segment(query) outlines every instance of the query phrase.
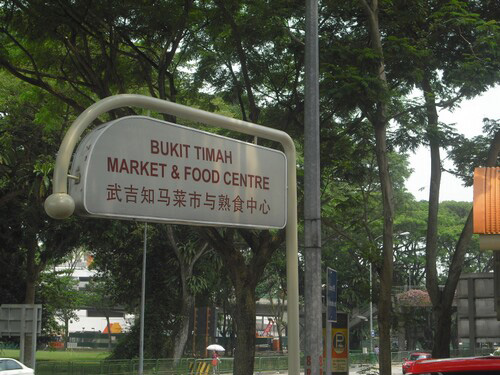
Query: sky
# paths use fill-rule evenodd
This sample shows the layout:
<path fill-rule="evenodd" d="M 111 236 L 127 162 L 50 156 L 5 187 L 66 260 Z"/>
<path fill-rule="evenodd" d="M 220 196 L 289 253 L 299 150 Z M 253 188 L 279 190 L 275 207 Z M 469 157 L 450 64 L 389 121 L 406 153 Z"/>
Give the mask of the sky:
<path fill-rule="evenodd" d="M 500 85 L 490 90 L 480 97 L 462 103 L 454 112 L 442 111 L 439 114 L 439 121 L 449 124 L 455 123 L 457 131 L 469 138 L 482 134 L 483 118 L 500 119 Z M 409 191 L 414 195 L 417 200 L 428 200 L 430 175 L 430 157 L 428 148 L 420 147 L 416 153 L 410 156 L 410 164 L 414 171 L 408 180 L 406 186 Z M 443 172 L 441 182 L 440 201 L 452 200 L 459 201 L 473 201 L 473 191 L 472 187 L 464 187 L 461 181 L 457 179 L 447 172 Z M 442 150 L 441 155 L 442 160 L 446 155 Z"/>

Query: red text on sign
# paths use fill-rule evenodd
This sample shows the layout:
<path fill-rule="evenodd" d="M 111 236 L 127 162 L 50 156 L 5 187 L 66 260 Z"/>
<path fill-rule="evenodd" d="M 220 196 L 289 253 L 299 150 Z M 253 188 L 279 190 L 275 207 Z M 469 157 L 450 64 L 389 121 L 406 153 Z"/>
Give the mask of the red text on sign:
<path fill-rule="evenodd" d="M 190 145 L 165 141 L 152 140 L 150 141 L 151 151 L 152 154 L 160 154 L 166 156 L 176 157 L 181 158 L 189 158 L 189 153 Z"/>
<path fill-rule="evenodd" d="M 155 162 L 131 160 L 108 157 L 107 160 L 107 171 L 110 172 L 132 174 L 143 176 L 162 177 L 162 178 L 166 176 L 166 170 L 167 164 L 163 163 Z"/>

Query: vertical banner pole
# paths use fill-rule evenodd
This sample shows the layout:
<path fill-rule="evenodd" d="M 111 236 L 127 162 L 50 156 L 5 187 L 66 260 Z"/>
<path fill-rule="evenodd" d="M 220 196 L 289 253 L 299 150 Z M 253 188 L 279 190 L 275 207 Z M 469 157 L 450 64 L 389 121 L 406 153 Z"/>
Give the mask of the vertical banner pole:
<path fill-rule="evenodd" d="M 147 221 L 144 226 L 144 238 L 143 259 L 142 276 L 141 299 L 140 329 L 140 337 L 139 360 L 139 367 L 138 374 L 143 375 L 144 355 L 144 325 L 145 303 L 145 295 L 146 273 L 146 261 L 147 239 Z"/>

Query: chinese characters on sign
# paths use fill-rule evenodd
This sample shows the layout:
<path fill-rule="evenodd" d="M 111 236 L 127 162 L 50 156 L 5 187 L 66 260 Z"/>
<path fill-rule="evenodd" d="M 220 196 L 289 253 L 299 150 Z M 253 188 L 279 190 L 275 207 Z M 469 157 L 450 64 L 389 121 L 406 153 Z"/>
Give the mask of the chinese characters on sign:
<path fill-rule="evenodd" d="M 161 188 L 156 191 L 145 187 L 135 187 L 131 185 L 123 187 L 115 183 L 107 186 L 107 200 L 116 200 L 120 202 L 124 199 L 126 203 L 135 204 L 153 204 L 158 203 L 166 206 L 183 207 L 189 207 L 195 209 L 205 206 L 211 210 L 241 212 L 248 212 L 252 215 L 256 210 L 265 215 L 269 213 L 271 208 L 264 198 L 261 204 L 252 198 L 245 202 L 239 195 L 233 199 L 226 195 L 214 195 L 207 192 L 203 195 L 195 191 L 188 193 L 182 190 L 174 190 L 169 196 L 169 189 L 163 189 Z"/>
<path fill-rule="evenodd" d="M 283 228 L 286 223 L 286 156 L 278 151 L 146 117 L 133 116 L 119 119 L 101 126 L 88 135 L 80 144 L 73 160 L 72 173 L 80 176 L 80 181 L 70 183 L 70 192 L 81 214 L 105 217 L 138 218 L 152 221 L 193 222 L 197 224 Z"/>

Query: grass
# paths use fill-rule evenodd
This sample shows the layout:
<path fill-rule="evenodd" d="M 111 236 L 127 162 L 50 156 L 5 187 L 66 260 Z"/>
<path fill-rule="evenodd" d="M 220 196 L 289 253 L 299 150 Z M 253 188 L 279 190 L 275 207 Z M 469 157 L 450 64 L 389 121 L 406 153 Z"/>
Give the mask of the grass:
<path fill-rule="evenodd" d="M 37 351 L 36 356 L 36 361 L 68 361 L 91 360 L 102 360 L 107 358 L 111 353 L 107 351 L 96 351 L 78 350 L 56 351 L 42 351 Z M 12 358 L 19 359 L 19 350 L 15 349 L 4 349 L 0 351 L 0 357 L 7 357 Z"/>

